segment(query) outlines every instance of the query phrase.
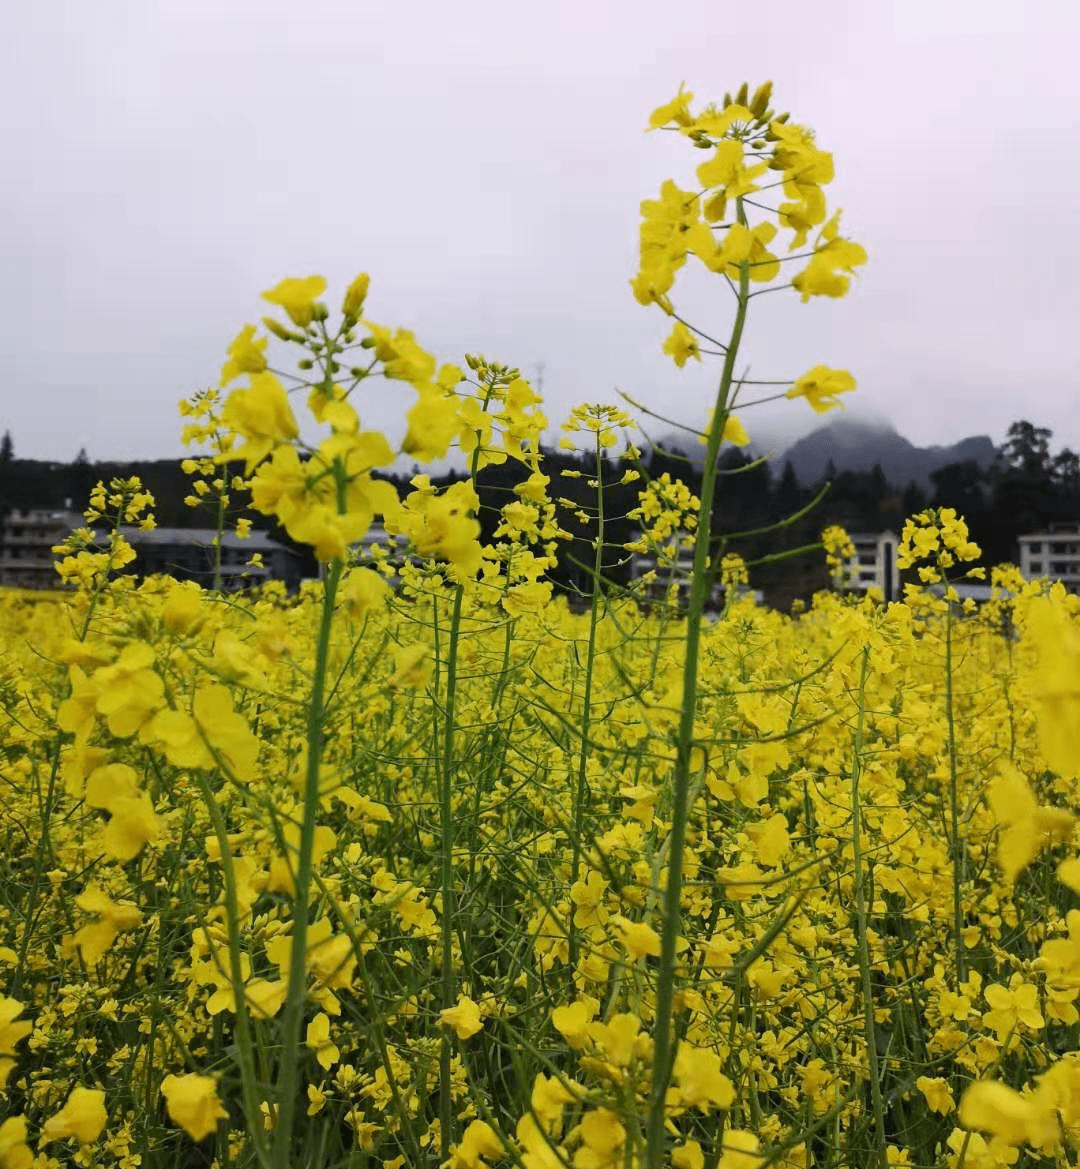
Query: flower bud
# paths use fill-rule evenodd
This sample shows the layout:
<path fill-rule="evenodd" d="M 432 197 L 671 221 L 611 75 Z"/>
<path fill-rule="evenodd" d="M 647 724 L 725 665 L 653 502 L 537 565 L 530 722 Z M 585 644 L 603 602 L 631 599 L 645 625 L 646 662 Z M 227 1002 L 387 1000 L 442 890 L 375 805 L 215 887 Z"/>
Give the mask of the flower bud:
<path fill-rule="evenodd" d="M 301 336 L 288 329 L 273 318 L 267 317 L 262 317 L 262 322 L 268 330 L 281 340 L 285 341 L 304 340 Z"/>
<path fill-rule="evenodd" d="M 748 99 L 748 85 L 745 81 L 739 89 L 735 98 L 735 104 L 745 106 Z"/>
<path fill-rule="evenodd" d="M 370 278 L 367 273 L 360 273 L 349 286 L 346 292 L 342 308 L 343 314 L 347 320 L 354 321 L 359 317 L 369 288 Z"/>
<path fill-rule="evenodd" d="M 764 118 L 770 100 L 772 89 L 772 81 L 767 81 L 756 90 L 750 105 L 751 112 L 759 119 Z"/>

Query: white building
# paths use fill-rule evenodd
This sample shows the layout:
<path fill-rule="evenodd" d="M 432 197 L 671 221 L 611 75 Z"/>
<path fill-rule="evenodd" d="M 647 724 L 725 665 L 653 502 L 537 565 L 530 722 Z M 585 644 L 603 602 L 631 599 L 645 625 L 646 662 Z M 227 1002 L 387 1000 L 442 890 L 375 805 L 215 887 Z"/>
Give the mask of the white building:
<path fill-rule="evenodd" d="M 694 559 L 694 549 L 680 549 L 673 560 L 659 569 L 657 557 L 650 553 L 634 552 L 631 557 L 631 579 L 637 579 L 649 572 L 656 572 L 665 582 L 670 579 L 681 580 L 688 579 L 692 574 Z"/>
<path fill-rule="evenodd" d="M 378 552 L 385 553 L 388 559 L 400 558 L 400 551 L 403 541 L 397 537 L 390 535 L 386 530 L 382 519 L 373 519 L 368 530 L 360 540 L 349 547 L 351 555 L 359 559 L 365 559 L 373 556 Z"/>
<path fill-rule="evenodd" d="M 40 508 L 27 510 L 13 509 L 0 524 L 0 585 L 29 588 L 59 588 L 60 582 L 53 564 L 58 558 L 52 551 L 53 546 L 62 543 L 71 532 L 85 524 L 83 516 L 66 508 Z"/>
<path fill-rule="evenodd" d="M 1080 524 L 1051 524 L 1048 531 L 1024 534 L 1018 537 L 1020 570 L 1026 581 L 1045 577 L 1060 581 L 1070 592 L 1080 594 Z"/>
<path fill-rule="evenodd" d="M 36 589 L 62 588 L 62 583 L 54 567 L 59 558 L 51 549 L 62 543 L 73 530 L 87 526 L 83 515 L 67 509 L 40 508 L 23 510 L 15 509 L 0 522 L 0 585 Z M 133 526 L 121 526 L 121 533 L 132 545 L 137 558 L 129 570 L 141 576 L 163 573 L 181 579 L 193 579 L 209 587 L 213 579 L 215 529 L 156 528 L 147 532 Z M 284 580 L 289 587 L 295 587 L 300 578 L 300 561 L 298 555 L 261 532 L 254 531 L 243 541 L 229 530 L 222 535 L 221 562 L 222 588 L 231 589 L 275 579 Z M 263 567 L 248 566 L 247 562 L 256 551 L 263 556 Z"/>
<path fill-rule="evenodd" d="M 873 587 L 880 589 L 886 601 L 896 600 L 900 595 L 899 574 L 897 556 L 898 536 L 890 530 L 880 533 L 849 533 L 850 539 L 855 548 L 855 555 L 846 563 L 842 586 L 850 590 L 865 591 Z"/>
<path fill-rule="evenodd" d="M 677 583 L 680 603 L 685 604 L 689 601 L 695 554 L 693 543 L 683 548 L 681 542 L 688 534 L 681 530 L 671 541 L 680 543 L 673 555 L 660 564 L 656 553 L 635 551 L 630 558 L 630 579 L 635 582 L 648 573 L 655 573 L 656 577 L 647 590 L 648 596 L 654 600 L 663 600 L 670 584 Z M 724 606 L 725 592 L 720 580 L 715 579 L 705 603 L 707 609 L 718 610 Z M 760 604 L 764 595 L 758 589 L 754 595 Z M 741 585 L 737 591 L 741 594 L 750 590 Z M 636 532 L 635 541 L 642 541 L 642 533 Z"/>

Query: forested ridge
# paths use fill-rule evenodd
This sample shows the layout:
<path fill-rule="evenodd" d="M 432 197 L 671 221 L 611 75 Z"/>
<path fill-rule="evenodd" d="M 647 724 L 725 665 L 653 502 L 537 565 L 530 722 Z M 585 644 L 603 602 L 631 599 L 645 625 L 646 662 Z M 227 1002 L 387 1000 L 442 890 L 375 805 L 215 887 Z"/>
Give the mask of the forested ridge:
<path fill-rule="evenodd" d="M 813 543 L 824 526 L 838 523 L 852 532 L 901 531 L 904 519 L 927 506 L 952 507 L 965 517 L 988 565 L 1017 559 L 1016 536 L 1055 523 L 1080 521 L 1080 456 L 1066 447 L 1054 452 L 1052 431 L 1023 420 L 1013 423 L 991 466 L 967 458 L 929 473 L 930 491 L 913 479 L 905 483 L 890 482 L 878 463 L 868 472 L 829 464 L 818 482 L 800 482 L 791 462 L 756 460 L 736 446 L 721 455 L 723 483 L 712 521 L 715 536 L 751 563 L 751 584 L 772 593 L 784 579 L 788 591 L 802 595 L 826 583 L 820 556 L 774 561 L 778 554 Z M 0 515 L 17 508 L 70 506 L 80 511 L 96 481 L 136 475 L 157 500 L 156 519 L 159 526 L 196 527 L 213 525 L 209 510 L 185 506 L 191 483 L 177 459 L 93 463 L 83 451 L 71 462 L 18 459 L 10 435 L 0 442 Z M 630 573 L 629 555 L 622 546 L 634 539 L 636 525 L 631 518 L 644 477 L 669 474 L 699 492 L 702 470 L 681 451 L 658 445 L 644 451 L 638 464 L 617 453 L 604 457 L 605 576 L 624 584 Z M 565 501 L 560 522 L 576 538 L 560 546 L 560 566 L 552 576 L 561 587 L 585 586 L 594 533 L 592 521 L 584 522 L 575 513 L 595 508 L 597 491 L 591 458 L 552 449 L 544 454 L 544 467 L 553 480 L 551 493 Z M 478 479 L 484 539 L 491 538 L 496 513 L 519 476 L 516 468 L 508 463 L 484 467 Z M 236 493 L 236 515 L 248 514 L 256 527 L 291 545 L 287 535 L 266 517 L 241 510 L 244 500 Z M 819 502 L 795 522 L 776 527 L 820 496 Z M 386 475 L 404 490 L 412 473 Z M 439 486 L 462 476 L 452 472 L 431 478 Z M 623 483 L 627 470 L 639 469 L 643 479 Z"/>

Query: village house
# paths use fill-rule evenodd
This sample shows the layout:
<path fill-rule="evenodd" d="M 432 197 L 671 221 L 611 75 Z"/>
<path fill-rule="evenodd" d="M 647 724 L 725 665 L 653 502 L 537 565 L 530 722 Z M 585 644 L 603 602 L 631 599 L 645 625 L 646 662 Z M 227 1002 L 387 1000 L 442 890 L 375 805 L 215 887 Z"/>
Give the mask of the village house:
<path fill-rule="evenodd" d="M 871 588 L 879 589 L 887 602 L 899 599 L 900 594 L 899 571 L 897 564 L 898 537 L 891 530 L 878 533 L 848 533 L 856 553 L 846 563 L 843 575 L 843 587 L 849 590 L 864 592 Z"/>
<path fill-rule="evenodd" d="M 0 586 L 42 589 L 59 587 L 60 582 L 54 568 L 56 557 L 51 548 L 63 541 L 71 531 L 85 524 L 83 517 L 69 508 L 38 508 L 34 509 L 13 509 L 0 523 Z"/>
<path fill-rule="evenodd" d="M 1047 530 L 1025 534 L 1018 537 L 1019 553 L 1019 568 L 1026 581 L 1045 577 L 1060 581 L 1070 593 L 1080 594 L 1080 524 L 1072 523 L 1050 524 Z"/>
<path fill-rule="evenodd" d="M 73 530 L 85 526 L 84 516 L 68 508 L 13 509 L 0 523 L 0 586 L 40 589 L 60 588 L 61 582 L 54 567 L 59 555 L 53 551 Z M 140 576 L 162 574 L 210 586 L 214 580 L 215 530 L 204 528 L 156 528 L 148 531 L 132 526 L 123 526 L 120 531 L 136 552 L 136 560 L 125 570 Z M 282 580 L 290 590 L 298 586 L 301 574 L 300 555 L 261 532 L 254 531 L 244 540 L 231 531 L 222 534 L 220 576 L 222 589 L 233 590 L 273 580 Z M 256 552 L 261 557 L 262 565 L 249 563 Z"/>

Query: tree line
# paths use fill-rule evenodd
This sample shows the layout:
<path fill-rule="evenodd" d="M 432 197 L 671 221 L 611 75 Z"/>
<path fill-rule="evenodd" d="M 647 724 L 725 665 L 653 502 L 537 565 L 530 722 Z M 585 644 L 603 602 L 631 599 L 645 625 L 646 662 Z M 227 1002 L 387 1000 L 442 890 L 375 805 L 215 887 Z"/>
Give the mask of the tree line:
<path fill-rule="evenodd" d="M 731 446 L 721 456 L 720 489 L 712 517 L 712 532 L 718 550 L 738 552 L 751 564 L 751 583 L 773 595 L 805 595 L 826 583 L 821 556 L 788 558 L 793 551 L 815 542 L 825 524 L 840 524 L 852 532 L 900 531 L 906 517 L 926 507 L 951 507 L 964 516 L 989 565 L 1016 559 L 1016 536 L 1057 523 L 1080 521 L 1080 456 L 1067 448 L 1052 452 L 1050 430 L 1023 420 L 1012 423 L 991 467 L 971 459 L 947 465 L 932 473 L 929 492 L 915 482 L 891 484 L 877 464 L 869 472 L 838 469 L 831 463 L 818 483 L 800 483 L 790 461 L 775 475 L 771 465 Z M 668 473 L 699 494 L 702 472 L 678 450 L 656 445 L 633 462 L 618 452 L 605 452 L 598 479 L 594 457 L 559 450 L 545 451 L 544 470 L 551 477 L 550 495 L 565 500 L 559 522 L 574 538 L 560 545 L 558 569 L 552 574 L 558 587 L 588 592 L 596 525 L 577 516 L 595 509 L 598 482 L 602 482 L 605 518 L 604 576 L 616 585 L 628 582 L 631 557 L 623 546 L 635 538 L 639 525 L 630 517 L 644 481 Z M 92 463 L 84 450 L 69 463 L 17 459 L 9 433 L 0 440 L 0 516 L 13 508 L 83 506 L 96 481 L 137 475 L 157 499 L 158 526 L 185 527 L 209 526 L 207 514 L 184 505 L 191 484 L 177 460 Z M 499 511 L 522 476 L 520 465 L 510 462 L 484 467 L 479 474 L 480 518 L 485 538 L 492 538 Z M 285 532 L 257 513 L 249 513 L 257 528 L 296 548 Z M 463 476 L 450 471 L 431 480 L 441 486 Z M 386 475 L 404 492 L 411 474 Z M 642 478 L 626 481 L 630 470 L 637 470 Z"/>

